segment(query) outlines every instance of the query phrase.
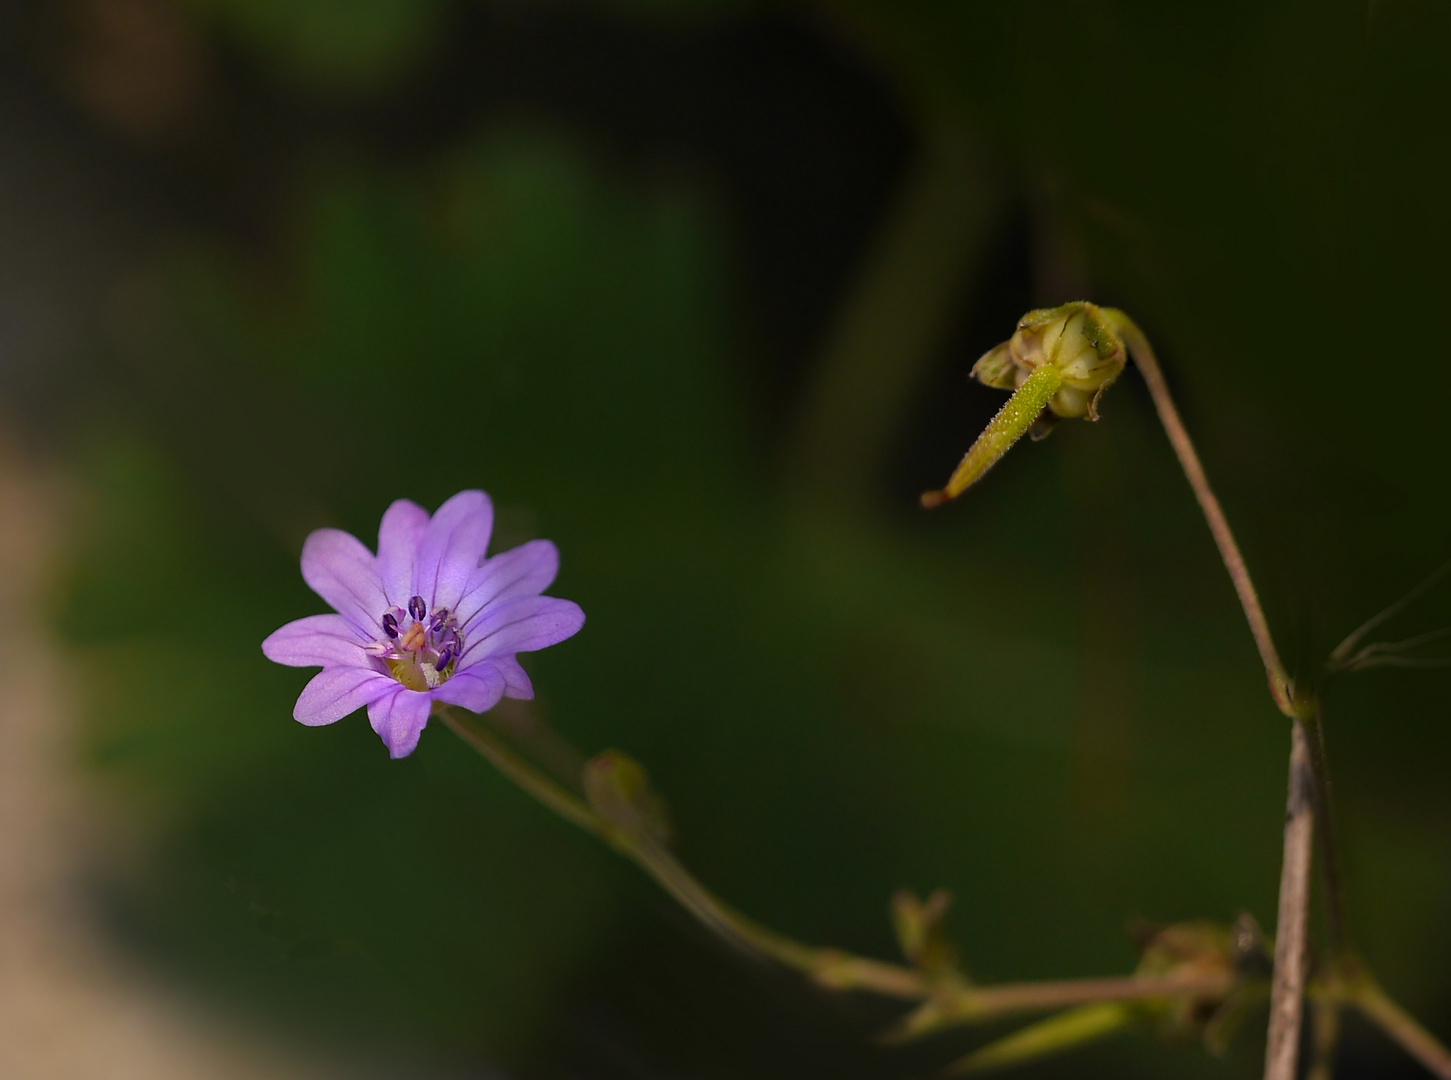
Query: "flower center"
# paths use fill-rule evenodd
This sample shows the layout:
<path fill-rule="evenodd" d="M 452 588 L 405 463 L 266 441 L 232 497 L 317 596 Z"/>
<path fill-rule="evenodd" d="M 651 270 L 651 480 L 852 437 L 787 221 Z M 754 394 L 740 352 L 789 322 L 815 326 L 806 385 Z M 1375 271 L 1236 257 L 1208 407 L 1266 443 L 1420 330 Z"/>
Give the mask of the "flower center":
<path fill-rule="evenodd" d="M 386 664 L 389 672 L 396 680 L 410 690 L 421 691 L 439 686 L 452 675 L 465 642 L 457 618 L 446 608 L 438 608 L 430 614 L 421 596 L 412 596 L 406 609 L 395 607 L 382 614 L 380 624 L 385 637 L 367 650 Z"/>

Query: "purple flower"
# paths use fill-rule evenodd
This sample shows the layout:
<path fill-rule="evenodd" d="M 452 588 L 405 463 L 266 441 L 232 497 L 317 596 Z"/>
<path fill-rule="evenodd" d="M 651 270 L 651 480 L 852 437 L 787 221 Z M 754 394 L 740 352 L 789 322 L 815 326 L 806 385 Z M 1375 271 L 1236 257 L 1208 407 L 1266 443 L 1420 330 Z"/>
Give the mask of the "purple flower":
<path fill-rule="evenodd" d="M 322 666 L 298 697 L 293 716 L 307 726 L 330 724 L 366 705 L 371 724 L 396 759 L 410 754 L 416 746 L 434 702 L 453 704 L 481 714 L 505 696 L 530 699 L 534 691 L 515 654 L 550 646 L 575 634 L 585 622 L 582 610 L 571 601 L 538 595 L 551 584 L 558 570 L 558 551 L 550 541 L 536 540 L 485 559 L 493 518 L 491 503 L 482 491 L 464 491 L 452 497 L 432 516 L 410 500 L 397 500 L 383 514 L 376 555 L 349 533 L 325 528 L 309 534 L 300 557 L 303 578 L 337 613 L 310 616 L 285 625 L 261 643 L 267 658 L 289 666 Z"/>

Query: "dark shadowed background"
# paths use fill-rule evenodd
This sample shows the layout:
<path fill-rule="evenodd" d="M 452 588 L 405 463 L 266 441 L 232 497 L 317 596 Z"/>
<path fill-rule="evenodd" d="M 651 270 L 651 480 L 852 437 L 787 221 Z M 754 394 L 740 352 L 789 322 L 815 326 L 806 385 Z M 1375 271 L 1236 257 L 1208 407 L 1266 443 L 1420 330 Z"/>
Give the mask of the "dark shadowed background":
<path fill-rule="evenodd" d="M 893 889 L 949 887 L 966 968 L 983 981 L 1126 973 L 1136 961 L 1129 920 L 1274 918 L 1288 738 L 1215 551 L 1133 370 L 1105 397 L 1103 419 L 1019 448 L 962 501 L 928 515 L 915 497 L 944 478 L 1003 397 L 966 374 L 1029 307 L 1083 297 L 1126 308 L 1153 339 L 1256 575 L 1287 661 L 1308 678 L 1340 638 L 1450 557 L 1451 91 L 1444 6 L 1408 1 L 1164 3 L 662 0 L 71 0 L 6 4 L 0 18 L 0 402 L 11 468 L 44 476 L 60 507 L 45 592 L 11 619 L 12 649 L 49 637 L 78 722 L 68 750 L 120 840 L 93 845 L 68 881 L 108 943 L 200 1009 L 232 1017 L 359 1077 L 914 1077 L 1007 1029 L 964 1031 L 906 1051 L 873 1044 L 892 1008 L 824 992 L 732 952 L 694 925 L 637 872 L 521 795 L 437 724 L 410 759 L 392 763 L 361 715 L 309 730 L 289 718 L 306 673 L 267 664 L 257 646 L 279 624 L 324 608 L 300 581 L 296 558 L 308 530 L 339 525 L 371 542 L 387 503 L 485 487 L 499 508 L 494 551 L 543 535 L 563 552 L 555 593 L 579 601 L 590 619 L 578 638 L 526 660 L 548 723 L 587 754 L 618 745 L 645 763 L 670 805 L 683 861 L 744 911 L 800 939 L 893 957 L 885 906 Z M 1383 982 L 1442 1037 L 1451 1037 L 1451 673 L 1395 670 L 1347 677 L 1327 693 L 1328 729 L 1354 929 Z M 1138 1034 L 1022 1072 L 1024 1076 L 1257 1076 L 1263 1049 L 1256 1019 L 1222 1060 Z M 1396 1050 L 1352 1022 L 1341 1076 L 1420 1076 Z M 1394 638 L 1451 623 L 1450 585 L 1398 620 Z"/>

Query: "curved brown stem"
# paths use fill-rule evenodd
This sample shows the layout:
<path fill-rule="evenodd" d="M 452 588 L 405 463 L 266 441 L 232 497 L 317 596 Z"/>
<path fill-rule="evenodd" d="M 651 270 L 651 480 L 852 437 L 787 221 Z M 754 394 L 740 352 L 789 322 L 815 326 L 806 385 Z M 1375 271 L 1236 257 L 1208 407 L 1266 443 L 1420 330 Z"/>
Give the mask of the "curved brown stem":
<path fill-rule="evenodd" d="M 1292 724 L 1292 743 L 1269 1029 L 1264 1080 L 1295 1080 L 1306 976 L 1308 915 L 1316 806 L 1326 806 L 1323 752 L 1318 759 L 1312 753 L 1306 723 L 1315 723 L 1319 706 L 1314 694 L 1298 692 L 1280 659 L 1257 592 L 1229 523 L 1206 475 L 1146 336 L 1125 313 L 1111 309 L 1104 312 L 1113 322 L 1148 387 L 1160 420 L 1204 515 L 1241 604 L 1262 661 L 1273 699 Z M 1336 923 L 1343 931 L 1337 882 L 1332 868 L 1326 881 L 1336 894 L 1330 901 Z"/>
<path fill-rule="evenodd" d="M 798 970 L 813 973 L 825 962 L 839 959 L 836 953 L 823 958 L 823 950 L 813 948 L 768 930 L 719 900 L 685 870 L 676 859 L 650 838 L 627 831 L 599 814 L 590 804 L 533 766 L 481 721 L 450 706 L 442 706 L 437 714 L 458 736 L 525 791 L 566 820 L 592 834 L 635 863 L 710 930 L 734 944 Z M 853 973 L 853 984 L 897 997 L 923 997 L 927 991 L 914 971 L 864 961 Z"/>
<path fill-rule="evenodd" d="M 1181 418 L 1147 338 L 1126 314 L 1115 309 L 1105 309 L 1105 313 L 1113 322 L 1147 385 L 1163 427 L 1204 515 L 1239 599 L 1264 666 L 1273 698 L 1285 716 L 1303 719 L 1313 711 L 1308 701 L 1296 699 L 1295 687 L 1278 654 L 1257 592 L 1235 538 Z"/>

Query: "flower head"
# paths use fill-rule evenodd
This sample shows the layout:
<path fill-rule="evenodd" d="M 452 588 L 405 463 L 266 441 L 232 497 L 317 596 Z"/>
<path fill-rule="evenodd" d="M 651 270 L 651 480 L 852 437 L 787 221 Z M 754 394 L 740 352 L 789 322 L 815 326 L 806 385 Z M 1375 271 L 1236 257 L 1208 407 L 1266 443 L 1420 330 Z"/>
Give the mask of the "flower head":
<path fill-rule="evenodd" d="M 1073 302 L 1056 308 L 1034 310 L 1020 319 L 1013 337 L 981 356 L 971 374 L 986 386 L 1016 391 L 1035 372 L 1046 367 L 1056 370 L 1061 380 L 1047 406 L 1058 417 L 1085 417 L 1097 420 L 1097 399 L 1126 367 L 1125 345 L 1102 309 L 1086 302 Z"/>
<path fill-rule="evenodd" d="M 307 536 L 300 559 L 303 578 L 337 613 L 305 617 L 281 627 L 261 644 L 264 656 L 288 666 L 322 666 L 296 700 L 294 719 L 311 726 L 329 724 L 366 705 L 371 724 L 395 759 L 409 754 L 416 746 L 434 702 L 453 704 L 481 714 L 504 697 L 532 698 L 532 685 L 515 656 L 552 645 L 573 635 L 583 626 L 584 614 L 574 602 L 540 595 L 558 573 L 558 551 L 550 541 L 536 540 L 486 559 L 493 518 L 491 503 L 482 491 L 464 491 L 450 498 L 432 516 L 408 499 L 395 501 L 382 517 L 376 556 L 354 536 L 336 529 L 320 529 Z"/>
<path fill-rule="evenodd" d="M 1027 313 L 1019 322 L 1013 336 L 978 359 L 971 374 L 985 385 L 1014 392 L 969 450 L 943 488 L 922 494 L 922 506 L 931 508 L 955 498 L 981 478 L 1024 433 L 1038 439 L 1049 433 L 1053 417 L 1098 419 L 1097 402 L 1106 388 L 1116 379 L 1126 365 L 1127 354 L 1119 329 L 1122 313 L 1081 301 Z"/>

